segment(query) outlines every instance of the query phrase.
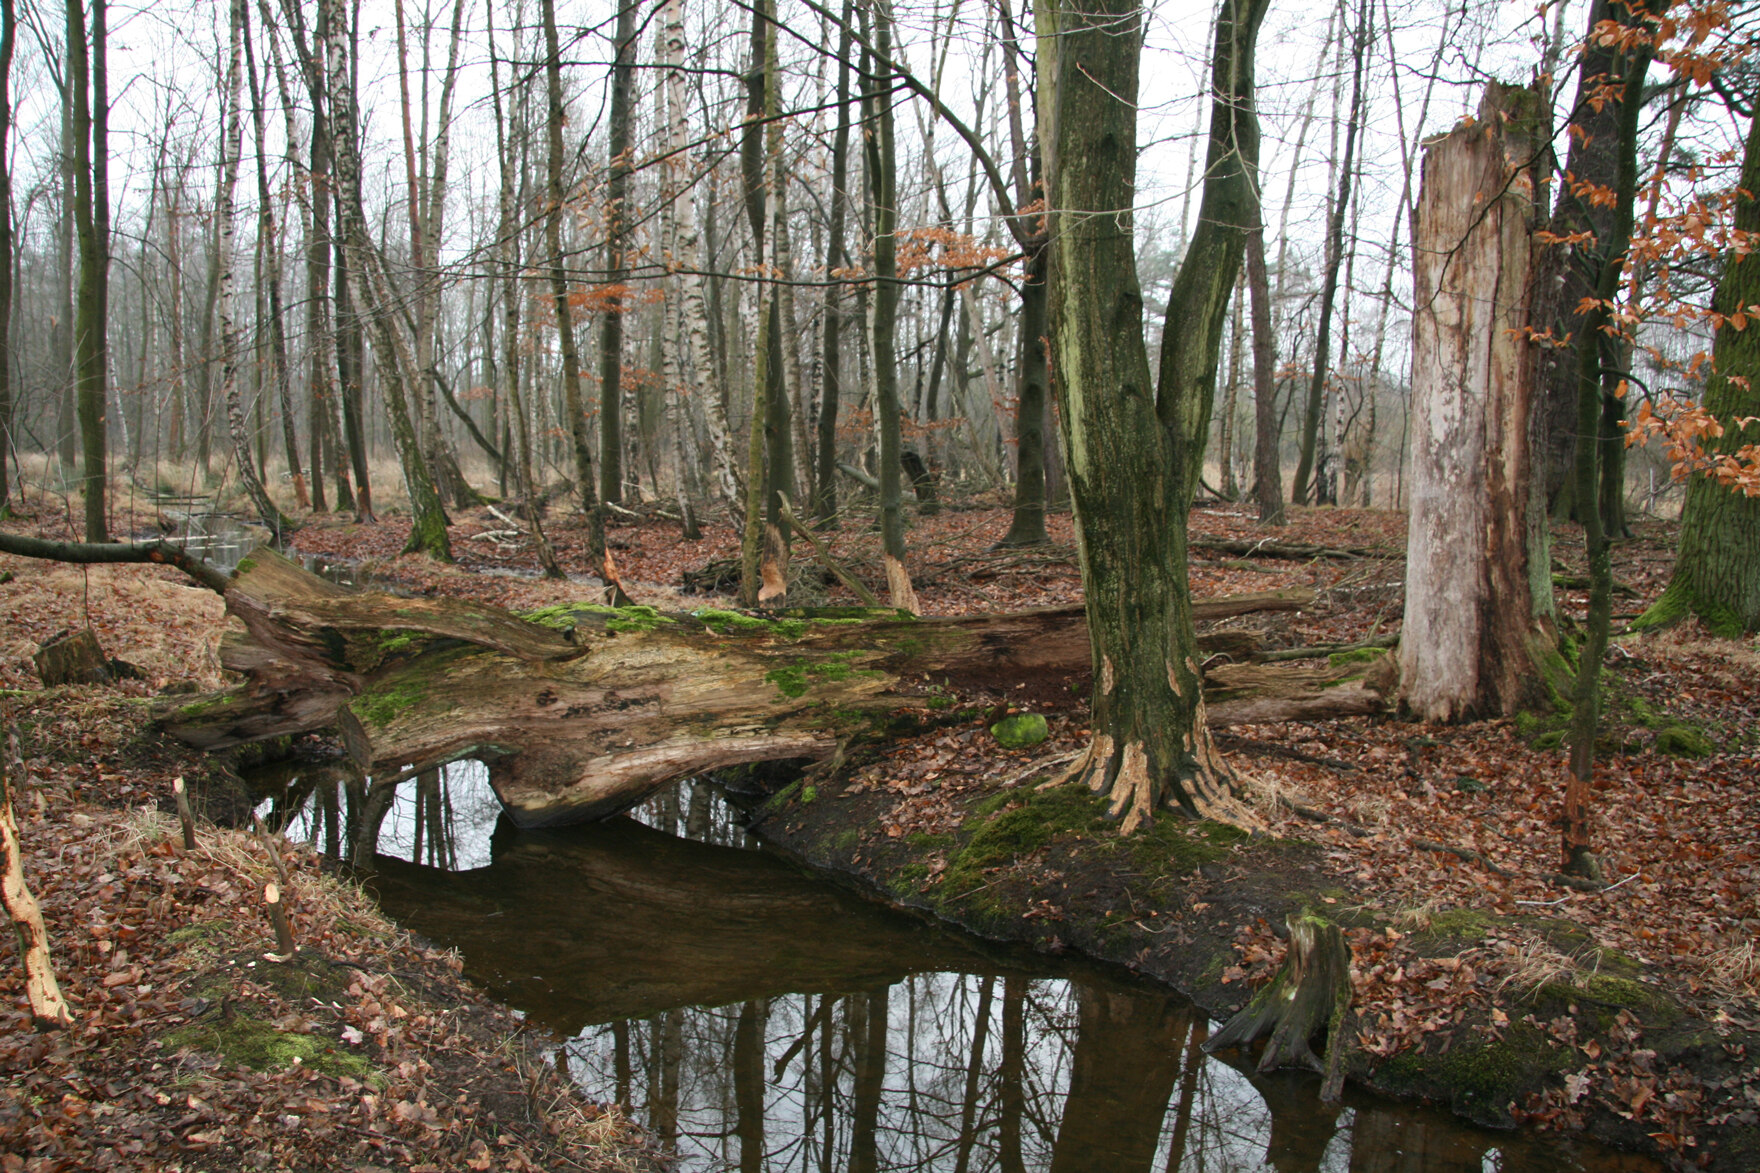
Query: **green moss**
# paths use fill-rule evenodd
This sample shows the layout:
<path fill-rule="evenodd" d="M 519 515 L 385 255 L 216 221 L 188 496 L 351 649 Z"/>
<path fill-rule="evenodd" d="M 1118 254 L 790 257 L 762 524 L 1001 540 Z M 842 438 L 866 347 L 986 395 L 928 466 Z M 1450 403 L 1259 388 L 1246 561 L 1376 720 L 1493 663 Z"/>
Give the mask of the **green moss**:
<path fill-rule="evenodd" d="M 234 572 L 234 577 L 237 578 L 249 573 L 255 569 L 257 565 L 257 558 L 248 556 L 239 561 Z"/>
<path fill-rule="evenodd" d="M 1353 664 L 1365 664 L 1380 660 L 1388 654 L 1384 648 L 1360 648 L 1330 654 L 1328 658 L 1330 666 L 1337 667 Z"/>
<path fill-rule="evenodd" d="M 818 794 L 816 787 L 810 785 L 803 788 L 800 795 L 800 800 L 802 805 L 807 805 L 816 801 Z"/>
<path fill-rule="evenodd" d="M 573 630 L 583 615 L 603 618 L 606 630 L 614 632 L 650 631 L 662 625 L 675 624 L 676 620 L 659 612 L 656 608 L 644 605 L 613 607 L 600 604 L 570 603 L 549 606 L 521 614 L 520 618 L 533 623 L 563 631 Z"/>
<path fill-rule="evenodd" d="M 988 816 L 993 814 L 1008 804 L 1021 798 L 1021 794 L 1017 791 L 1011 790 L 1003 790 L 979 801 L 971 809 L 974 814 Z"/>
<path fill-rule="evenodd" d="M 230 1022 L 198 1022 L 166 1034 L 164 1044 L 171 1049 L 191 1048 L 216 1054 L 233 1063 L 259 1071 L 282 1070 L 297 1064 L 333 1077 L 349 1077 L 376 1085 L 382 1082 L 369 1061 L 318 1035 L 283 1031 L 243 1015 L 234 1015 Z"/>
<path fill-rule="evenodd" d="M 1483 939 L 1494 921 L 1493 917 L 1480 911 L 1468 908 L 1455 908 L 1436 913 L 1431 917 L 1429 927 L 1423 932 L 1430 937 L 1456 939 L 1464 941 L 1477 941 Z"/>
<path fill-rule="evenodd" d="M 1097 834 L 1108 828 L 1100 801 L 1079 788 L 1061 787 L 1049 791 L 1021 794 L 1022 804 L 1001 810 L 976 828 L 964 847 L 951 857 L 941 890 L 951 899 L 959 898 L 984 884 L 983 871 L 1000 866 L 1047 845 L 1060 833 L 1083 831 Z"/>
<path fill-rule="evenodd" d="M 797 780 L 776 793 L 765 804 L 765 811 L 770 812 L 781 810 L 801 790 L 803 783 Z"/>
<path fill-rule="evenodd" d="M 1671 725 L 1658 732 L 1655 744 L 1657 751 L 1675 756 L 1696 758 L 1709 756 L 1717 752 L 1717 745 L 1698 730 L 1686 725 Z"/>
<path fill-rule="evenodd" d="M 802 697 L 812 685 L 839 682 L 861 675 L 880 676 L 884 674 L 854 668 L 851 661 L 864 653 L 858 651 L 846 651 L 831 654 L 823 659 L 815 661 L 800 660 L 771 670 L 764 677 L 785 697 L 792 699 Z"/>
<path fill-rule="evenodd" d="M 936 711 L 946 710 L 952 708 L 956 702 L 951 697 L 934 695 L 925 698 L 924 704 L 926 708 Z"/>
<path fill-rule="evenodd" d="M 1191 821 L 1163 814 L 1139 834 L 1121 842 L 1130 852 L 1135 868 L 1152 882 L 1188 872 L 1205 863 L 1215 862 L 1227 856 L 1232 847 L 1247 840 L 1248 834 L 1238 828 L 1219 823 Z"/>
<path fill-rule="evenodd" d="M 1522 1023 L 1512 1024 L 1501 1039 L 1485 1039 L 1463 1032 L 1455 1032 L 1451 1048 L 1445 1053 L 1428 1054 L 1412 1051 L 1393 1056 L 1377 1067 L 1377 1082 L 1395 1093 L 1448 1098 L 1456 1110 L 1482 1122 L 1508 1120 L 1510 1105 L 1550 1081 L 1576 1061 L 1571 1051 L 1553 1045 L 1540 1030 Z"/>
<path fill-rule="evenodd" d="M 1575 1006 L 1602 1031 L 1614 1026 L 1620 1010 L 1633 1012 L 1650 1028 L 1671 1026 L 1684 1016 L 1680 1006 L 1663 992 L 1630 977 L 1602 971 L 1544 984 L 1533 991 L 1533 1001 L 1539 1005 L 1557 1007 Z"/>
<path fill-rule="evenodd" d="M 396 652 L 407 648 L 415 642 L 416 636 L 411 633 L 404 633 L 393 635 L 387 633 L 381 636 L 379 646 L 382 651 L 388 653 Z"/>
<path fill-rule="evenodd" d="M 349 707 L 364 724 L 383 728 L 414 706 L 423 696 L 423 688 L 413 679 L 383 683 L 363 693 L 350 702 Z"/>
<path fill-rule="evenodd" d="M 850 827 L 827 839 L 824 844 L 825 848 L 832 853 L 840 855 L 846 853 L 853 852 L 859 844 L 861 832 L 858 828 Z"/>
<path fill-rule="evenodd" d="M 913 848 L 923 851 L 934 851 L 950 846 L 953 841 L 953 836 L 946 834 L 933 834 L 925 832 L 914 832 L 905 837 L 905 842 Z"/>
<path fill-rule="evenodd" d="M 1533 748 L 1547 750 L 1560 748 L 1564 743 L 1567 731 L 1563 729 L 1555 729 L 1547 732 L 1534 739 L 1532 743 Z"/>
<path fill-rule="evenodd" d="M 1022 712 L 1005 718 L 990 726 L 990 733 L 1003 748 L 1014 750 L 1031 748 L 1045 741 L 1049 734 L 1047 721 L 1042 714 Z"/>

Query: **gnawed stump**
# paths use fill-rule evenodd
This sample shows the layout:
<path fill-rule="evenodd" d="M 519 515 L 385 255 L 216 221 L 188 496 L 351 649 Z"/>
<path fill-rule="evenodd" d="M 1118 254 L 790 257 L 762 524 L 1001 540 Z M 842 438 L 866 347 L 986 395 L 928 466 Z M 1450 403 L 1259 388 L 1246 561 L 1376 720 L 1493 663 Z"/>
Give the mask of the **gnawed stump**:
<path fill-rule="evenodd" d="M 1290 914 L 1288 951 L 1284 964 L 1272 982 L 1263 989 L 1215 1035 L 1204 1043 L 1206 1053 L 1232 1045 L 1246 1046 L 1269 1033 L 1270 1037 L 1257 1065 L 1262 1073 L 1287 1065 L 1303 1066 L 1326 1075 L 1321 1094 L 1323 1100 L 1336 1100 L 1342 1085 L 1344 1052 L 1343 1023 L 1351 1001 L 1350 950 L 1338 926 L 1312 913 Z M 1327 1058 L 1324 1066 L 1309 1046 L 1311 1038 L 1323 1027 L 1327 1032 Z"/>
<path fill-rule="evenodd" d="M 33 657 L 37 673 L 46 688 L 69 684 L 109 684 L 113 678 L 109 662 L 105 658 L 91 629 L 83 628 L 76 631 L 64 630 L 43 643 Z"/>

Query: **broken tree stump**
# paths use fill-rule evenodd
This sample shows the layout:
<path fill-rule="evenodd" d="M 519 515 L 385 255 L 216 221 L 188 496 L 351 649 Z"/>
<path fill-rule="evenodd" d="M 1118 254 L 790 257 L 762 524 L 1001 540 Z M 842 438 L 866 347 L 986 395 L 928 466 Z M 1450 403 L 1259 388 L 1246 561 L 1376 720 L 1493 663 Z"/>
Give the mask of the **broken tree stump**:
<path fill-rule="evenodd" d="M 1288 952 L 1284 963 L 1272 982 L 1260 990 L 1219 1032 L 1204 1043 L 1204 1051 L 1213 1052 L 1232 1045 L 1246 1046 L 1269 1033 L 1270 1037 L 1257 1064 L 1263 1073 L 1285 1065 L 1302 1066 L 1327 1075 L 1322 1098 L 1335 1098 L 1342 1080 L 1343 1020 L 1351 1002 L 1350 951 L 1338 926 L 1315 914 L 1290 914 Z M 1311 1038 L 1323 1028 L 1327 1031 L 1328 1060 L 1324 1066 L 1311 1049 Z"/>
<path fill-rule="evenodd" d="M 109 663 L 103 654 L 91 628 L 64 630 L 43 643 L 32 657 L 37 673 L 45 688 L 71 684 L 106 684 L 113 679 Z"/>

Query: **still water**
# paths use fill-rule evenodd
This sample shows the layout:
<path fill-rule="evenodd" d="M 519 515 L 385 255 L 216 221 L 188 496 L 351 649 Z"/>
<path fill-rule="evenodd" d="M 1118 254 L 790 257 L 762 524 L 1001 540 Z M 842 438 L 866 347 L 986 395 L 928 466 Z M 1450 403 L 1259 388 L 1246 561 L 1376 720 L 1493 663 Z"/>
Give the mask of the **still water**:
<path fill-rule="evenodd" d="M 1199 1047 L 1214 1025 L 1180 997 L 1101 967 L 1006 949 L 865 899 L 761 848 L 718 787 L 688 782 L 623 819 L 563 830 L 520 832 L 502 817 L 480 763 L 461 763 L 399 790 L 383 821 L 373 887 L 390 916 L 437 943 L 461 951 L 467 975 L 558 1041 L 553 1058 L 594 1099 L 622 1104 L 689 1172 L 816 1173 L 900 1170 L 1178 1173 L 1258 1170 L 1393 1173 L 1652 1170 L 1652 1163 L 1550 1138 L 1476 1130 L 1439 1111 L 1348 1092 L 1342 1106 L 1320 1105 L 1313 1075 L 1256 1075 L 1241 1056 L 1207 1057 Z M 345 791 L 284 775 L 265 796 L 261 811 L 295 838 L 347 843 Z"/>

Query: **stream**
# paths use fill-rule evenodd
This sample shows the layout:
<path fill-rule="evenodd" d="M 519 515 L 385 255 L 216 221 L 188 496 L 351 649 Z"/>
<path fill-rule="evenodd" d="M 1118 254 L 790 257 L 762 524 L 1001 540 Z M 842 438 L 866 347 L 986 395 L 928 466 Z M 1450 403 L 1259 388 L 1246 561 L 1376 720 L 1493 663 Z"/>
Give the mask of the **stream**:
<path fill-rule="evenodd" d="M 595 1101 L 621 1104 L 685 1170 L 777 1173 L 900 1170 L 1168 1173 L 1253 1170 L 1395 1173 L 1657 1170 L 1654 1162 L 1553 1136 L 1478 1130 L 1444 1111 L 1347 1090 L 1342 1106 L 1319 1103 L 1317 1076 L 1287 1071 L 1261 1077 L 1243 1055 L 1206 1056 L 1199 1047 L 1214 1025 L 1180 996 L 1106 967 L 1006 948 L 865 898 L 766 848 L 746 830 L 740 808 L 712 782 L 686 781 L 625 817 L 569 829 L 521 832 L 502 816 L 481 763 L 463 761 L 400 787 L 380 829 L 377 869 L 367 884 L 398 923 L 463 956 L 466 975 L 556 1041 L 552 1059 Z M 334 772 L 279 770 L 257 778 L 264 818 L 336 855 L 347 839 L 351 805 Z"/>

